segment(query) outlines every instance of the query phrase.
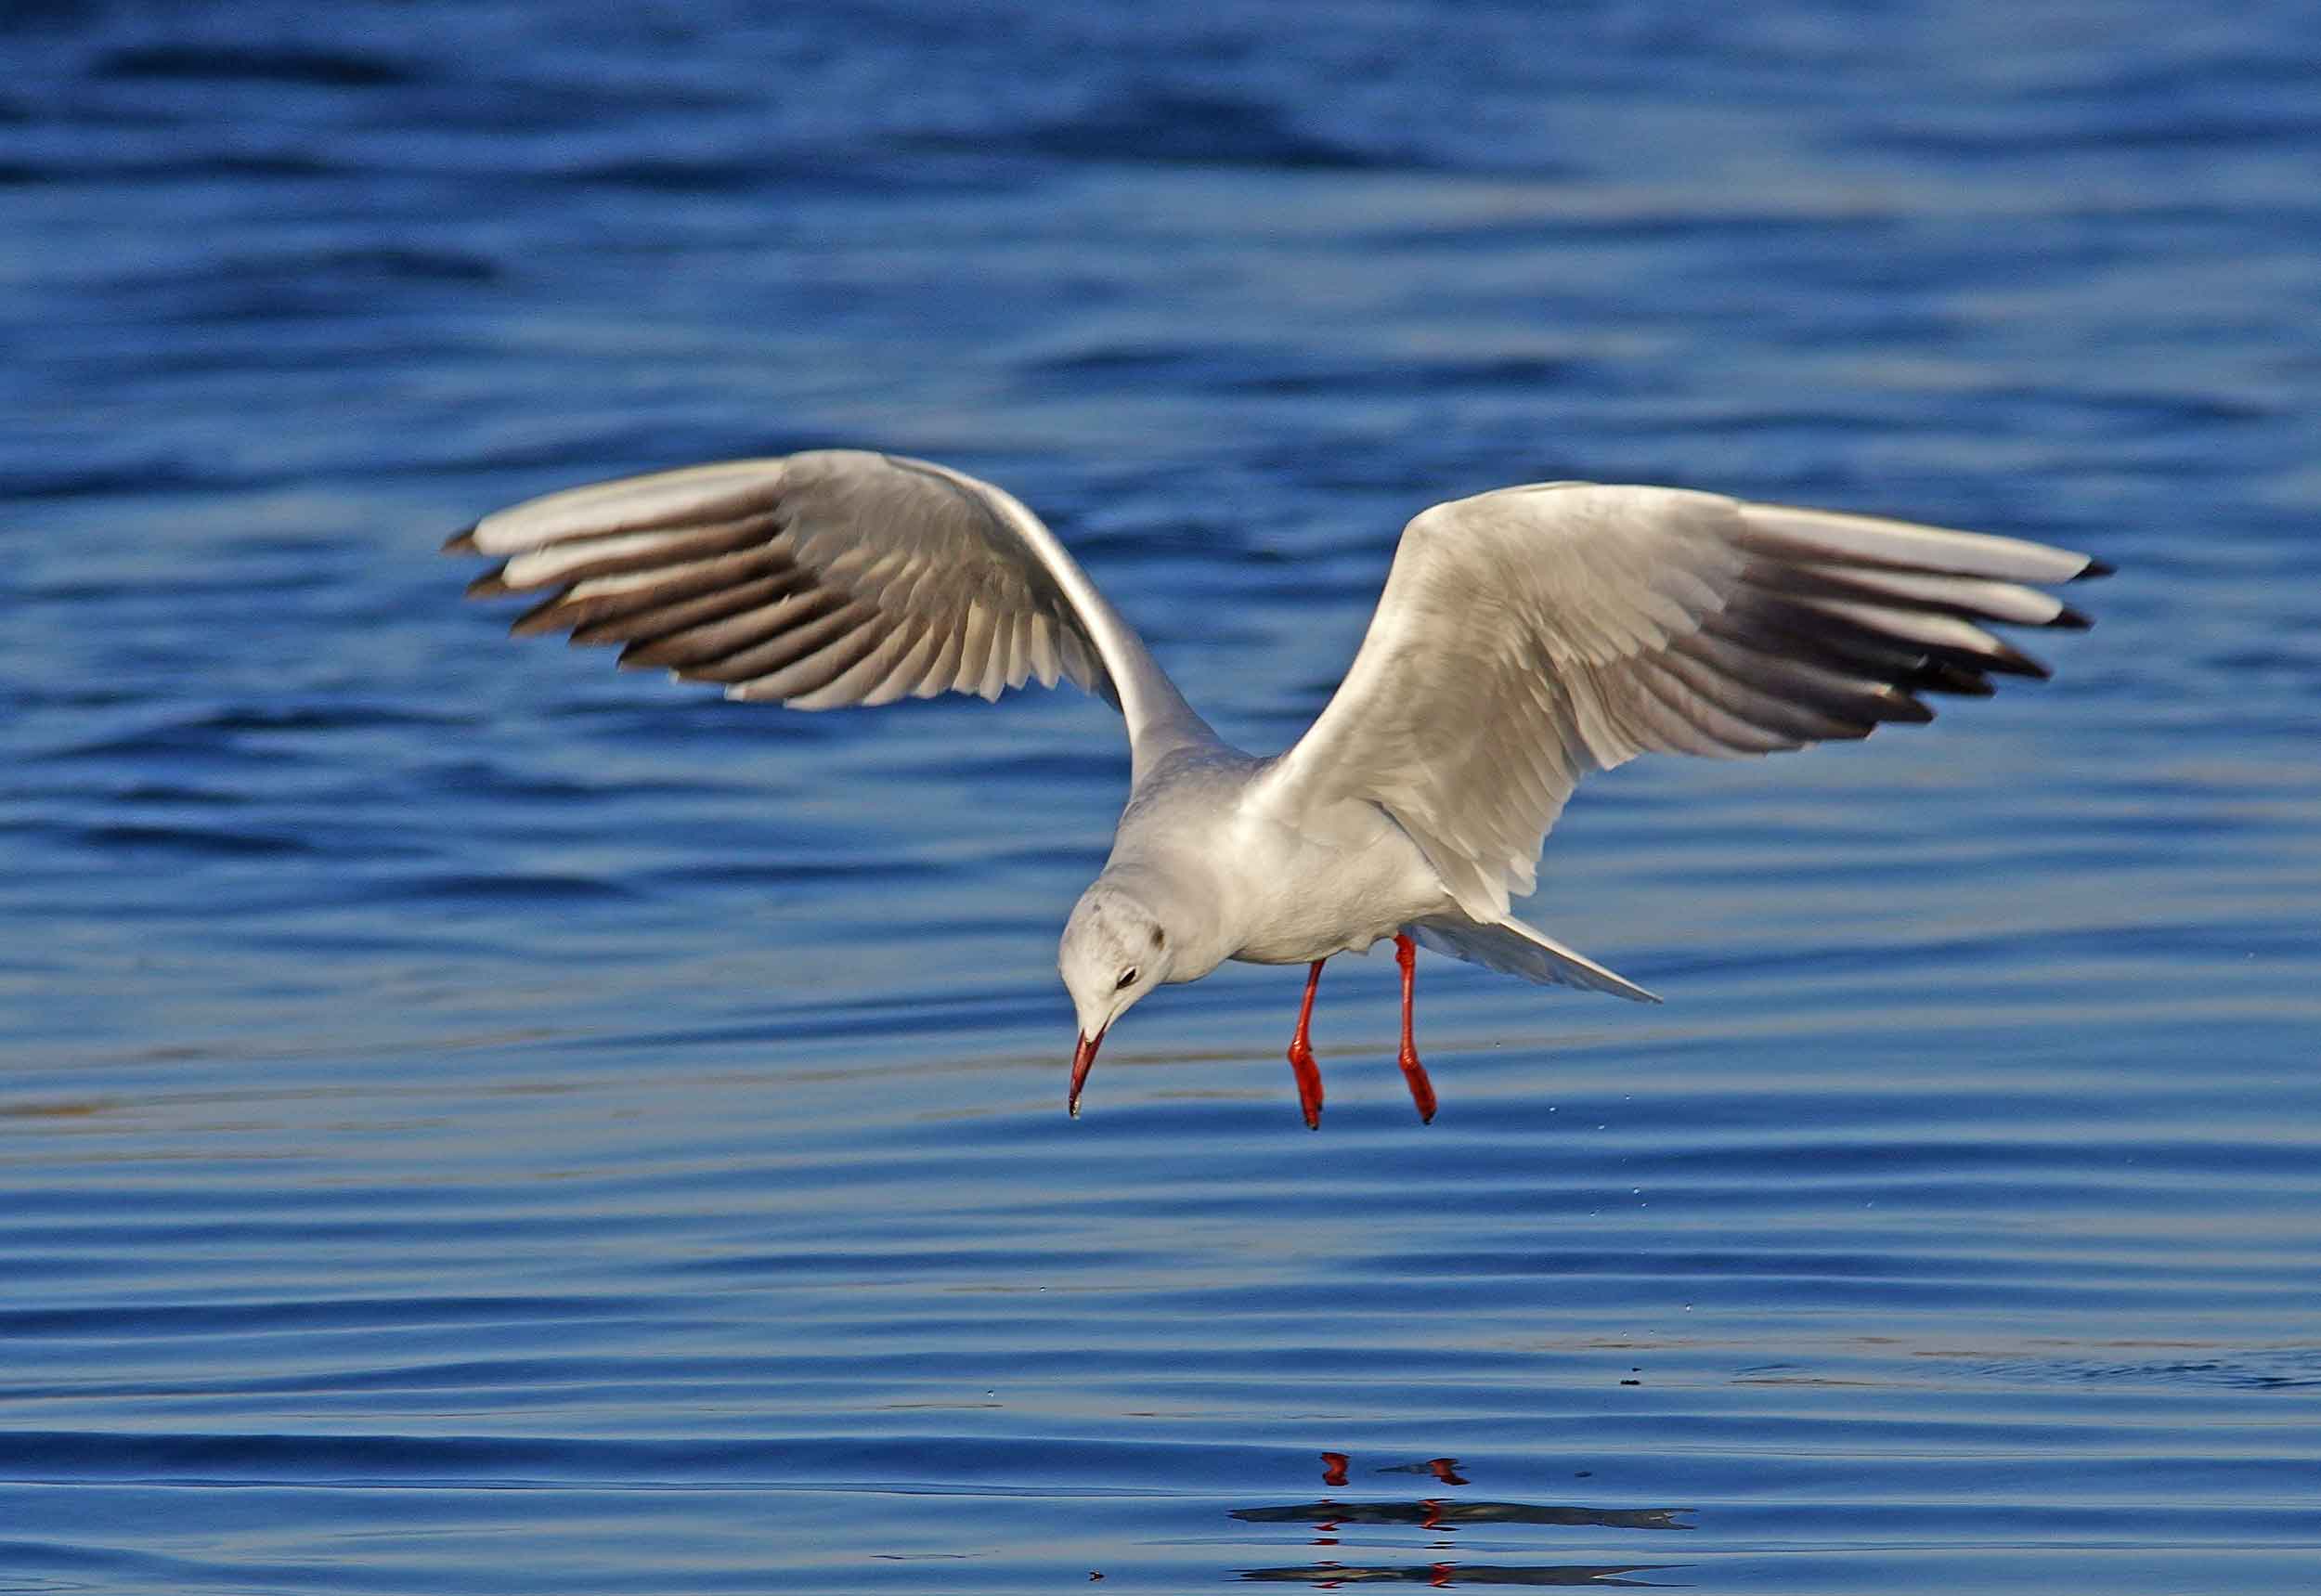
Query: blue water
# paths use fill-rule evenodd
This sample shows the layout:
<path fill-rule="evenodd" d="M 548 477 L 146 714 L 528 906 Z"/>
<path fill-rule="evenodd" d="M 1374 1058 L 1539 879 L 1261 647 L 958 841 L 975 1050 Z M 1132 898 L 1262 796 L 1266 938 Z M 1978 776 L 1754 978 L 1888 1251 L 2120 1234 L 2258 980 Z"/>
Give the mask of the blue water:
<path fill-rule="evenodd" d="M 1587 1583 L 1745 1592 L 2308 1591 L 2321 1560 L 2321 19 L 2304 4 L 1607 6 L 899 5 L 833 10 L 355 4 L 9 7 L 0 120 L 0 1590 L 139 1592 L 964 1592 Z M 1646 760 L 1585 787 L 1552 840 L 1534 917 L 1671 1000 L 1649 1010 L 1423 962 L 1420 1032 L 1445 1109 L 1420 1128 L 1394 1073 L 1392 961 L 1334 964 L 1316 1020 L 1330 1109 L 1309 1135 L 1282 1061 L 1300 972 L 1238 968 L 1142 1006 L 1108 1047 L 1079 1123 L 1061 1111 L 1072 1019 L 1052 966 L 1056 929 L 1106 848 L 1126 767 L 1111 712 L 1067 693 L 812 718 L 735 705 L 502 631 L 434 545 L 486 508 L 602 474 L 837 442 L 930 455 L 1005 483 L 1050 518 L 1226 735 L 1265 748 L 1295 735 L 1352 654 L 1402 520 L 1434 500 L 1529 478 L 1666 481 L 2055 539 L 2118 563 L 2088 636 L 2041 640 L 2057 678 L 1850 747 L 1744 765 Z"/>

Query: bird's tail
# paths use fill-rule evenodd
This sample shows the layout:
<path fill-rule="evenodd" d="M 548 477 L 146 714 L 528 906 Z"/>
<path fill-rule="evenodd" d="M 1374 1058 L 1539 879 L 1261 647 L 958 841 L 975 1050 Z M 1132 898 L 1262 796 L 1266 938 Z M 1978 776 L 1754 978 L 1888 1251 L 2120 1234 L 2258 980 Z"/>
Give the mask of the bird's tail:
<path fill-rule="evenodd" d="M 1660 1003 L 1659 997 L 1532 927 L 1510 916 L 1485 923 L 1459 915 L 1417 921 L 1407 929 L 1422 945 L 1433 951 L 1537 983 L 1595 990 L 1636 1002 Z"/>

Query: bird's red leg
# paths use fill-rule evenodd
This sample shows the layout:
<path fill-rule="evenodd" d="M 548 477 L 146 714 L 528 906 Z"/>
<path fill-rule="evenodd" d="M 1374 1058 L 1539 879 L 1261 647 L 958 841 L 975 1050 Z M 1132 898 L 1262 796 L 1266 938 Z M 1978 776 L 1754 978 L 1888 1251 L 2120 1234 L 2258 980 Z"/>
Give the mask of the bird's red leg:
<path fill-rule="evenodd" d="M 1397 963 L 1401 973 L 1402 1005 L 1402 1030 L 1398 1062 L 1421 1122 L 1430 1124 L 1438 1106 L 1434 1092 L 1416 1050 L 1413 1035 L 1413 1002 L 1416 954 L 1416 945 L 1409 936 L 1398 933 L 1394 939 Z"/>
<path fill-rule="evenodd" d="M 1310 1043 L 1309 1027 L 1318 982 L 1326 959 L 1313 960 L 1299 1018 L 1287 1055 L 1296 1077 L 1302 1111 L 1308 1129 L 1316 1129 L 1325 1093 Z"/>

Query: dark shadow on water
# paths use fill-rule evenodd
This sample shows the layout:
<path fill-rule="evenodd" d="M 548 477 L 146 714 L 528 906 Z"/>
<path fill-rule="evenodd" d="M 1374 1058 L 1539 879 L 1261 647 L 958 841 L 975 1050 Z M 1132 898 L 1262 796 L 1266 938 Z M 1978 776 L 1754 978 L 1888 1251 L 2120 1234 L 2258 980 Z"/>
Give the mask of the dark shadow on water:
<path fill-rule="evenodd" d="M 1653 1572 L 1666 1565 L 1575 1565 L 1527 1567 L 1443 1563 L 1407 1565 L 1344 1565 L 1326 1563 L 1309 1565 L 1245 1569 L 1238 1575 L 1243 1581 L 1309 1584 L 1323 1590 L 1355 1585 L 1401 1583 L 1445 1590 L 1469 1586 L 1591 1587 L 1668 1588 L 1663 1582 L 1627 1578 L 1622 1576 Z"/>
<path fill-rule="evenodd" d="M 1410 1525 L 1430 1530 L 1467 1524 L 1514 1524 L 1651 1530 L 1685 1530 L 1693 1527 L 1678 1518 L 1689 1509 L 1602 1509 L 1498 1501 L 1458 1501 L 1426 1499 L 1407 1501 L 1338 1502 L 1327 1499 L 1304 1504 L 1231 1510 L 1229 1516 L 1244 1522 L 1262 1524 L 1287 1523 L 1308 1524 L 1324 1531 L 1344 1525 Z"/>
<path fill-rule="evenodd" d="M 1642 1531 L 1689 1530 L 1682 1508 L 1616 1509 L 1427 1497 L 1415 1499 L 1342 1501 L 1330 1497 L 1304 1503 L 1229 1510 L 1228 1517 L 1247 1524 L 1307 1525 L 1315 1531 L 1311 1544 L 1319 1550 L 1338 1547 L 1338 1531 L 1347 1525 L 1409 1525 L 1433 1535 L 1447 1536 L 1460 1525 L 1533 1525 Z M 1666 1582 L 1622 1577 L 1677 1566 L 1665 1564 L 1477 1564 L 1436 1557 L 1422 1563 L 1349 1564 L 1327 1558 L 1311 1564 L 1243 1569 L 1238 1576 L 1244 1582 L 1304 1583 L 1324 1590 L 1359 1584 L 1406 1583 L 1438 1589 L 1488 1585 L 1558 1586 L 1653 1586 Z M 1425 1474 L 1451 1487 L 1470 1484 L 1454 1457 L 1438 1457 L 1371 1469 L 1374 1473 Z M 1345 1486 L 1353 1460 L 1346 1452 L 1326 1451 L 1319 1455 L 1326 1487 Z M 1441 1552 L 1454 1544 L 1447 1538 L 1430 1541 L 1426 1550 Z"/>

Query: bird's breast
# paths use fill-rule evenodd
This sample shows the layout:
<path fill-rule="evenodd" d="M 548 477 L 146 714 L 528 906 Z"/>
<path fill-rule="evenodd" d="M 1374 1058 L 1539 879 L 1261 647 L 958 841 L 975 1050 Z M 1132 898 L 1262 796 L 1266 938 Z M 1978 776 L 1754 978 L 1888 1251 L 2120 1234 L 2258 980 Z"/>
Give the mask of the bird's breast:
<path fill-rule="evenodd" d="M 1303 963 L 1346 952 L 1361 951 L 1416 919 L 1445 910 L 1450 900 L 1440 880 L 1407 835 L 1387 817 L 1368 804 L 1351 803 L 1323 816 L 1323 824 L 1290 826 L 1262 813 L 1237 816 L 1228 853 L 1239 865 L 1228 877 L 1238 943 L 1229 956 L 1246 962 L 1272 964 Z"/>

